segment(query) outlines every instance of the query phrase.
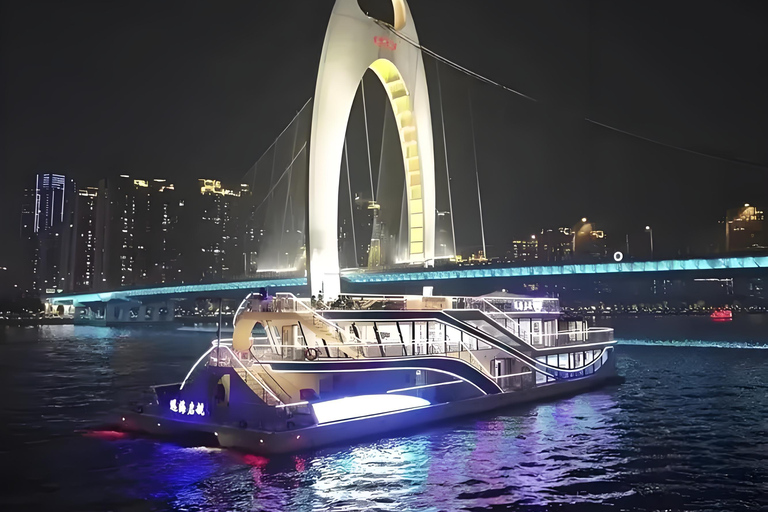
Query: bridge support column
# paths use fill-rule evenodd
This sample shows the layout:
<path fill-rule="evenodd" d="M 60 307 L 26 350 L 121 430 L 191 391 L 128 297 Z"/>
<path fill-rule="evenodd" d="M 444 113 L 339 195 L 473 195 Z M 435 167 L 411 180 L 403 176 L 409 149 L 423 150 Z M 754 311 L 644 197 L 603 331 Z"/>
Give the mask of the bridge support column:
<path fill-rule="evenodd" d="M 142 303 L 135 301 L 111 301 L 106 303 L 106 308 L 103 325 L 109 325 L 143 324 L 173 322 L 174 318 L 174 307 L 173 300 L 168 299 L 166 300 Z"/>

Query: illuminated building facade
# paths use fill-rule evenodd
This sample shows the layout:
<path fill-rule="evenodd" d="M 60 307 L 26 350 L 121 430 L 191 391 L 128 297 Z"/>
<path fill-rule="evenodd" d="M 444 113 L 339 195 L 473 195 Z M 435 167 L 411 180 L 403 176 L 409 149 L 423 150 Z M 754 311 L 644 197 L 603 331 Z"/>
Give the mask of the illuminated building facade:
<path fill-rule="evenodd" d="M 98 187 L 88 187 L 78 191 L 74 199 L 74 206 L 70 219 L 64 226 L 62 233 L 62 243 L 61 262 L 62 274 L 60 278 L 61 286 L 65 291 L 85 291 L 90 290 L 94 279 L 96 251 L 96 202 L 98 195 Z"/>
<path fill-rule="evenodd" d="M 600 260 L 606 258 L 608 252 L 607 245 L 607 240 L 604 231 L 595 229 L 595 225 L 584 218 L 571 231 L 573 239 L 573 255 L 575 259 L 580 260 L 589 260 L 587 259 Z"/>
<path fill-rule="evenodd" d="M 509 261 L 522 262 L 531 262 L 537 260 L 539 256 L 539 241 L 534 235 L 528 239 L 512 240 L 510 248 L 507 252 L 507 258 Z"/>
<path fill-rule="evenodd" d="M 93 289 L 97 290 L 178 281 L 177 276 L 180 272 L 177 225 L 180 210 L 184 207 L 184 202 L 178 196 L 173 185 L 162 179 L 146 180 L 122 175 L 117 178 L 102 179 L 99 184 L 96 211 L 95 248 L 96 252 L 94 271 L 96 277 Z"/>
<path fill-rule="evenodd" d="M 63 230 L 71 220 L 74 203 L 75 183 L 64 175 L 56 174 L 40 173 L 36 177 L 35 195 L 32 220 L 32 230 L 36 243 L 34 270 L 35 274 L 36 288 L 40 293 L 54 293 L 62 288 L 62 275 L 61 258 Z M 22 222 L 29 221 L 29 213 L 25 220 L 23 216 Z"/>
<path fill-rule="evenodd" d="M 36 240 L 36 234 L 34 230 L 36 195 L 36 191 L 34 187 L 29 187 L 24 189 L 20 218 L 19 235 L 21 242 L 21 249 L 24 255 L 24 261 L 29 262 L 26 274 L 30 279 L 25 281 L 24 291 L 28 293 L 33 290 L 36 290 L 36 282 L 38 254 Z"/>
<path fill-rule="evenodd" d="M 242 183 L 238 189 L 224 188 L 219 180 L 199 179 L 197 192 L 184 193 L 186 209 L 185 216 L 182 220 L 184 231 L 196 234 L 183 242 L 182 258 L 183 262 L 182 274 L 186 282 L 209 282 L 219 280 L 226 280 L 245 275 L 248 257 L 244 254 L 243 241 L 247 229 L 241 225 L 240 199 L 249 196 L 248 186 Z"/>
<path fill-rule="evenodd" d="M 726 229 L 726 250 L 729 252 L 737 252 L 761 250 L 768 249 L 768 233 L 765 227 L 764 212 L 756 207 L 746 203 L 743 207 L 727 210 L 725 227 Z"/>
<path fill-rule="evenodd" d="M 573 234 L 570 228 L 565 227 L 561 227 L 556 229 L 542 229 L 539 235 L 537 235 L 539 259 L 545 262 L 556 262 L 567 261 L 571 259 L 573 254 Z"/>

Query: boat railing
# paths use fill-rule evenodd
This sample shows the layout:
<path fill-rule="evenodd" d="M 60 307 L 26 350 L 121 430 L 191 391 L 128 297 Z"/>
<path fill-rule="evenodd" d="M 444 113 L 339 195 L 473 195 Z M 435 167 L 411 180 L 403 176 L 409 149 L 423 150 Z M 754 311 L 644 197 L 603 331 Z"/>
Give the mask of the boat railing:
<path fill-rule="evenodd" d="M 512 309 L 515 302 L 521 302 L 535 304 L 536 310 L 526 310 L 532 313 L 559 313 L 559 301 L 555 298 L 474 297 L 466 296 L 443 296 L 397 295 L 343 294 L 333 301 L 310 298 L 300 298 L 288 292 L 276 293 L 275 298 L 270 298 L 260 302 L 260 310 L 294 312 L 301 308 L 298 304 L 317 312 L 328 310 L 388 310 L 433 309 L 446 303 L 450 304 L 450 309 L 476 309 L 486 312 L 522 312 L 518 309 Z"/>
<path fill-rule="evenodd" d="M 485 313 L 494 320 L 500 317 L 503 319 L 505 328 L 509 330 L 519 338 L 528 343 L 531 343 L 530 333 L 522 327 L 518 321 L 494 305 L 489 301 L 484 298 L 476 302 L 482 307 L 479 309 Z"/>
<path fill-rule="evenodd" d="M 598 327 L 561 331 L 554 333 L 533 333 L 523 328 L 518 321 L 486 301 L 487 306 L 492 311 L 483 311 L 488 317 L 497 322 L 525 342 L 537 348 L 562 347 L 577 344 L 588 344 L 608 342 L 613 341 L 614 330 L 612 328 Z"/>
<path fill-rule="evenodd" d="M 279 405 L 290 401 L 290 396 L 269 373 L 254 366 L 260 366 L 259 361 L 253 361 L 250 356 L 250 351 L 238 353 L 232 349 L 232 338 L 213 340 L 208 362 L 209 366 L 221 366 L 233 368 L 248 386 L 268 405 Z"/>
<path fill-rule="evenodd" d="M 489 370 L 482 365 L 473 352 L 477 350 L 489 350 L 494 348 L 489 345 L 481 344 L 474 350 L 462 341 L 438 340 L 415 340 L 406 344 L 394 343 L 379 344 L 375 343 L 348 343 L 341 346 L 337 344 L 310 347 L 297 345 L 253 345 L 250 352 L 253 357 L 251 364 L 267 364 L 271 361 L 304 361 L 309 354 L 308 349 L 316 350 L 312 357 L 339 359 L 348 358 L 348 348 L 355 348 L 360 358 L 377 358 L 432 355 L 458 358 L 469 364 L 485 374 L 489 374 Z"/>
<path fill-rule="evenodd" d="M 532 334 L 531 339 L 531 345 L 540 350 L 551 348 L 565 347 L 586 344 L 590 344 L 608 343 L 614 341 L 614 329 L 603 327 L 592 327 L 592 328 L 576 330 L 562 331 L 556 333 L 542 334 Z"/>
<path fill-rule="evenodd" d="M 334 340 L 344 345 L 349 347 L 365 343 L 356 336 L 347 332 L 337 324 L 325 318 L 309 305 L 305 303 L 311 300 L 299 298 L 291 293 L 279 293 L 275 295 L 274 304 L 274 312 L 288 312 L 306 315 L 311 317 L 313 325 L 323 331 L 334 337 Z"/>

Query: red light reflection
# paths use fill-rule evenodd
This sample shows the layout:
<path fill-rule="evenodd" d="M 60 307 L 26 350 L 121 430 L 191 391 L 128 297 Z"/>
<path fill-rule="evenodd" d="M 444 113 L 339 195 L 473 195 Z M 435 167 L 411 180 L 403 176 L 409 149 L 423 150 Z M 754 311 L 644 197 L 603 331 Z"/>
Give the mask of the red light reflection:
<path fill-rule="evenodd" d="M 267 465 L 270 459 L 255 455 L 247 454 L 243 456 L 243 462 L 251 466 L 262 468 Z"/>
<path fill-rule="evenodd" d="M 111 430 L 95 430 L 91 431 L 87 431 L 84 435 L 88 437 L 92 437 L 104 440 L 117 440 L 126 438 L 128 434 L 124 432 L 122 432 Z"/>

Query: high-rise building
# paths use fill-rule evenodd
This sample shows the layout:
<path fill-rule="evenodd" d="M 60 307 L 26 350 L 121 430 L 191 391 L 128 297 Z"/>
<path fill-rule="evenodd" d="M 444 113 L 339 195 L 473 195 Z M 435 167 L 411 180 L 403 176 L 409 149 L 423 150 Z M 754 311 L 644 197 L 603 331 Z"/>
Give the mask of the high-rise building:
<path fill-rule="evenodd" d="M 186 217 L 184 221 L 184 230 L 194 232 L 195 236 L 188 239 L 184 245 L 183 255 L 184 281 L 211 281 L 233 279 L 246 274 L 247 260 L 243 246 L 243 240 L 247 230 L 240 218 L 239 200 L 248 194 L 248 185 L 241 185 L 239 189 L 224 188 L 219 180 L 199 179 L 197 193 L 190 192 L 184 194 L 187 207 Z"/>
<path fill-rule="evenodd" d="M 34 215 L 34 233 L 52 231 L 54 227 L 63 222 L 65 214 L 65 203 L 68 191 L 67 183 L 72 181 L 67 179 L 65 175 L 43 173 L 36 176 L 35 200 Z"/>
<path fill-rule="evenodd" d="M 178 258 L 179 254 L 176 229 L 179 209 L 185 204 L 175 192 L 174 186 L 162 179 L 147 180 L 130 178 L 127 174 L 116 178 L 108 178 L 100 181 L 96 203 L 95 256 L 94 272 L 95 276 L 95 289 L 112 289 L 129 286 L 152 285 L 179 280 L 175 277 L 180 273 Z"/>
<path fill-rule="evenodd" d="M 531 262 L 537 260 L 539 257 L 539 241 L 534 234 L 528 239 L 524 239 L 513 240 L 507 253 L 507 260 L 515 262 Z"/>
<path fill-rule="evenodd" d="M 729 252 L 740 252 L 747 251 L 764 250 L 768 249 L 768 231 L 765 227 L 764 212 L 749 204 L 746 204 L 742 207 L 728 210 L 727 212 L 725 225 L 726 229 L 726 250 Z"/>
<path fill-rule="evenodd" d="M 25 277 L 24 292 L 28 293 L 36 289 L 36 283 L 38 256 L 37 236 L 34 230 L 35 219 L 36 189 L 33 187 L 24 188 L 20 220 L 20 238 L 21 244 L 20 248 L 24 256 L 23 261 L 28 262 L 28 266 L 24 272 Z"/>
<path fill-rule="evenodd" d="M 595 229 L 594 224 L 583 218 L 580 223 L 573 227 L 571 231 L 573 235 L 573 254 L 576 259 L 601 259 L 607 257 L 607 241 L 604 231 Z"/>
<path fill-rule="evenodd" d="M 98 195 L 98 187 L 88 187 L 78 191 L 73 212 L 72 221 L 64 226 L 62 237 L 62 246 L 61 267 L 63 271 L 62 289 L 69 292 L 77 292 L 90 290 L 93 286 L 95 270 L 96 248 L 96 203 Z"/>
<path fill-rule="evenodd" d="M 558 262 L 570 260 L 573 254 L 573 234 L 570 228 L 565 227 L 561 227 L 556 229 L 542 229 L 538 237 L 538 243 L 539 259 L 543 262 Z"/>
<path fill-rule="evenodd" d="M 35 265 L 36 287 L 39 292 L 46 293 L 55 293 L 62 288 L 62 280 L 61 258 L 63 230 L 71 218 L 74 205 L 75 182 L 64 175 L 41 173 L 36 176 L 35 198 L 32 229 L 36 240 L 36 258 Z"/>

